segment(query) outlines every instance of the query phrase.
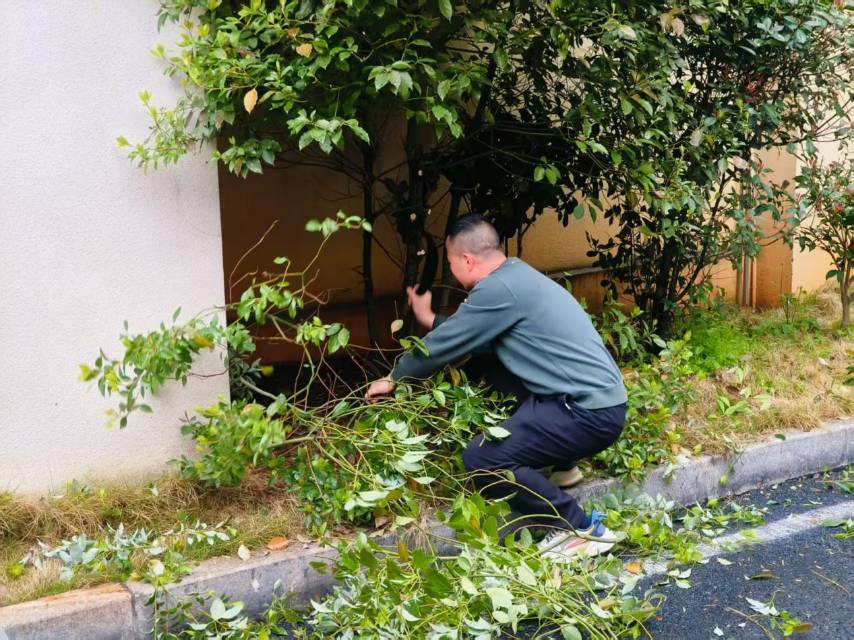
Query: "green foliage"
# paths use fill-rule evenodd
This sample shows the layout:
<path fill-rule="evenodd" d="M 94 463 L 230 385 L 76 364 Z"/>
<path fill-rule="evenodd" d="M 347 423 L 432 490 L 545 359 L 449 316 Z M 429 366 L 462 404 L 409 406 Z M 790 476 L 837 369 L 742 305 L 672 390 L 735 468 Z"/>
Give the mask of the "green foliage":
<path fill-rule="evenodd" d="M 92 366 L 81 364 L 81 381 L 96 381 L 101 395 L 108 396 L 115 394 L 122 398 L 117 407 L 108 411 L 109 425 L 117 423 L 123 428 L 127 425 L 129 415 L 135 411 L 150 413 L 152 408 L 144 402 L 145 398 L 154 394 L 170 379 L 179 380 L 182 385 L 186 384 L 195 357 L 204 349 L 214 349 L 218 340 L 225 338 L 226 332 L 221 326 L 219 316 L 214 316 L 207 324 L 195 317 L 186 323 L 169 327 L 161 324 L 159 330 L 137 335 L 125 333 L 120 337 L 125 351 L 122 360 L 111 359 L 102 352 Z M 180 313 L 180 309 L 173 316 L 173 323 Z"/>
<path fill-rule="evenodd" d="M 842 531 L 834 534 L 835 538 L 844 540 L 854 538 L 854 519 L 849 518 L 847 519 L 829 519 L 822 522 L 822 526 L 826 528 L 842 528 Z"/>
<path fill-rule="evenodd" d="M 590 316 L 604 343 L 618 363 L 626 366 L 641 362 L 648 358 L 648 348 L 653 336 L 640 308 L 634 306 L 630 311 L 625 311 L 620 303 L 615 300 L 612 293 L 608 292 L 604 301 L 601 314 Z"/>
<path fill-rule="evenodd" d="M 284 444 L 292 428 L 279 413 L 283 407 L 277 403 L 272 403 L 266 408 L 258 404 L 241 401 L 229 402 L 221 399 L 216 405 L 198 411 L 198 415 L 189 418 L 181 429 L 183 435 L 191 437 L 195 441 L 198 459 L 190 459 L 185 456 L 178 461 L 183 477 L 199 480 L 208 486 L 238 485 L 251 469 L 266 469 L 270 474 L 271 482 L 280 479 L 285 461 L 276 455 L 276 449 Z"/>
<path fill-rule="evenodd" d="M 784 209 L 788 184 L 775 184 L 769 170 L 756 157 L 757 150 L 785 145 L 792 152 L 813 155 L 817 139 L 846 139 L 850 134 L 845 111 L 851 100 L 851 15 L 837 4 L 818 0 L 730 3 L 714 0 L 652 10 L 638 2 L 630 27 L 637 35 L 637 54 L 646 62 L 647 76 L 624 83 L 634 95 L 620 94 L 622 113 L 646 131 L 641 145 L 635 137 L 619 140 L 624 127 L 598 129 L 597 140 L 626 159 L 623 167 L 608 166 L 605 178 L 617 201 L 604 215 L 619 227 L 617 233 L 604 241 L 594 239 L 592 255 L 609 271 L 612 284 L 621 283 L 642 309 L 656 332 L 666 338 L 672 333 L 674 312 L 679 302 L 695 302 L 709 293 L 708 268 L 727 257 L 736 262 L 743 256 L 756 256 L 762 234 L 758 226 L 763 217 L 797 223 L 797 215 Z"/>
<path fill-rule="evenodd" d="M 282 611 L 282 601 L 275 599 L 263 619 L 255 621 L 249 619 L 244 610 L 245 606 L 243 602 L 231 600 L 228 596 L 210 593 L 182 599 L 174 603 L 160 603 L 156 626 L 153 631 L 154 640 L 268 640 L 272 638 L 288 637 L 287 628 L 284 624 L 289 617 L 293 618 L 294 614 Z"/>
<path fill-rule="evenodd" d="M 612 529 L 625 532 L 626 537 L 622 544 L 626 549 L 642 558 L 650 557 L 656 560 L 672 560 L 680 564 L 694 564 L 704 560 L 697 546 L 722 535 L 729 526 L 736 524 L 755 526 L 763 524 L 768 509 L 751 506 L 744 507 L 735 502 L 729 502 L 725 508 L 718 499 L 709 500 L 705 506 L 678 507 L 674 502 L 663 497 L 617 492 L 594 500 L 596 508 L 607 514 L 607 524 Z M 688 577 L 683 570 L 671 576 L 677 584 Z"/>
<path fill-rule="evenodd" d="M 611 475 L 638 479 L 645 474 L 645 468 L 671 459 L 680 437 L 678 432 L 670 428 L 673 416 L 692 397 L 692 377 L 695 372 L 691 361 L 692 351 L 689 345 L 690 334 L 683 339 L 665 342 L 658 338 L 653 338 L 661 351 L 657 360 L 641 364 L 634 370 L 627 373 L 625 377 L 628 396 L 626 424 L 619 440 L 593 459 Z"/>
<path fill-rule="evenodd" d="M 841 161 L 828 164 L 826 168 L 819 165 L 814 159 L 804 167 L 795 182 L 805 191 L 800 201 L 800 210 L 805 218 L 810 214 L 816 215 L 810 222 L 801 226 L 796 237 L 802 249 L 822 249 L 830 255 L 834 266 L 825 276 L 829 279 L 834 279 L 839 283 L 842 308 L 842 327 L 847 327 L 850 321 L 850 291 L 852 287 L 852 270 L 854 266 L 854 173 L 854 164 L 848 154 Z"/>
<path fill-rule="evenodd" d="M 774 597 L 767 603 L 747 597 L 744 598 L 752 610 L 761 615 L 766 617 L 771 629 L 778 631 L 785 637 L 789 637 L 796 633 L 801 634 L 810 632 L 813 627 L 812 623 L 804 622 L 798 619 L 789 612 L 785 610 L 780 610 L 775 606 Z M 772 637 L 763 625 L 759 624 L 760 628 Z"/>
<path fill-rule="evenodd" d="M 131 158 L 143 167 L 172 162 L 205 140 L 228 140 L 213 156 L 243 177 L 280 161 L 319 164 L 344 174 L 366 192 L 364 215 L 369 223 L 388 212 L 406 245 L 405 280 L 413 283 L 430 199 L 443 175 L 450 185 L 455 216 L 464 196 L 470 208 L 490 215 L 503 237 L 523 236 L 536 216 L 553 209 L 566 225 L 573 218 L 602 215 L 619 227 L 613 239 L 592 239 L 592 255 L 627 287 L 659 335 L 670 337 L 676 304 L 708 294 L 707 268 L 724 259 L 756 254 L 762 216 L 784 219 L 785 184 L 774 185 L 753 152 L 782 144 L 812 156 L 817 140 L 849 136 L 844 113 L 851 99 L 850 14 L 829 0 L 776 0 L 758 3 L 694 0 L 684 7 L 657 3 L 432 1 L 201 2 L 196 0 L 162 0 L 158 24 L 173 22 L 182 28 L 176 52 L 159 45 L 153 53 L 164 60 L 167 74 L 181 76 L 186 94 L 171 108 L 155 109 L 147 92 L 141 97 L 153 120 L 149 139 L 129 146 Z M 394 156 L 406 158 L 406 177 L 379 176 L 374 169 L 379 148 L 398 145 Z M 370 243 L 366 244 L 363 276 L 370 283 Z M 403 136 L 384 131 L 386 122 L 406 129 Z"/>
<path fill-rule="evenodd" d="M 459 554 L 445 559 L 401 545 L 387 550 L 363 534 L 341 545 L 334 572 L 338 585 L 328 597 L 312 604 L 313 610 L 308 620 L 311 629 L 295 636 L 307 639 L 356 637 L 461 638 L 484 640 L 497 637 L 523 637 L 532 623 L 541 629 L 552 627 L 563 631 L 565 637 L 580 637 L 582 632 L 592 639 L 640 636 L 640 624 L 657 610 L 649 598 L 630 595 L 637 579 L 620 577 L 621 562 L 613 559 L 591 571 L 565 568 L 541 557 L 528 532 L 506 538 L 503 544 L 498 541 L 498 523 L 508 509 L 503 503 L 487 503 L 479 496 L 459 496 L 445 519 L 462 545 Z"/>
<path fill-rule="evenodd" d="M 691 343 L 694 364 L 699 371 L 710 372 L 733 366 L 739 363 L 741 358 L 749 352 L 753 343 L 750 335 L 741 327 L 737 324 L 735 311 L 731 310 L 723 313 L 696 313 L 690 321 Z"/>
<path fill-rule="evenodd" d="M 78 534 L 53 547 L 40 541 L 36 547 L 22 558 L 20 565 L 41 568 L 46 561 L 57 560 L 62 563 L 61 580 L 67 581 L 78 575 L 110 575 L 119 580 L 134 578 L 142 579 L 156 586 L 175 582 L 190 572 L 189 562 L 184 555 L 187 549 L 200 544 L 213 545 L 230 540 L 230 533 L 224 529 L 223 523 L 211 527 L 199 521 L 191 525 L 184 524 L 158 535 L 141 527 L 127 534 L 121 524 L 115 529 L 108 526 L 104 536 L 97 539 L 91 539 L 83 534 Z"/>
<path fill-rule="evenodd" d="M 298 408 L 279 399 L 265 408 L 257 404 L 223 403 L 202 412 L 205 422 L 194 418 L 183 429 L 195 439 L 200 455 L 197 460 L 181 459 L 183 476 L 214 485 L 239 483 L 250 468 L 264 472 L 271 483 L 283 482 L 298 499 L 309 529 L 318 533 L 338 524 L 368 524 L 379 518 L 410 520 L 420 513 L 416 498 L 447 494 L 453 489 L 458 489 L 464 475 L 456 455 L 463 445 L 476 435 L 493 428 L 506 417 L 503 399 L 468 385 L 463 377 L 453 387 L 441 377 L 424 387 L 400 386 L 395 396 L 370 405 L 355 393 L 318 408 Z"/>
<path fill-rule="evenodd" d="M 252 330 L 269 322 L 274 326 L 280 340 L 304 347 L 315 347 L 321 354 L 334 353 L 349 344 L 349 331 L 338 323 L 325 324 L 316 313 L 306 320 L 298 318 L 308 300 L 314 300 L 308 289 L 307 270 L 295 271 L 287 258 L 276 258 L 275 263 L 283 266 L 283 272 L 261 281 L 253 280 L 241 295 L 237 304 L 230 306 L 239 320 L 225 325 L 221 324 L 222 313 L 230 308 L 211 310 L 211 320 L 205 322 L 199 315 L 182 324 L 175 324 L 180 314 L 180 307 L 173 315 L 171 328 L 161 323 L 158 330 L 136 335 L 125 332 L 121 337 L 124 353 L 121 359 L 110 358 L 102 350 L 93 365 L 81 364 L 81 381 L 96 381 L 100 394 L 106 397 L 116 395 L 120 397 L 117 407 L 107 410 L 109 427 L 117 423 L 122 429 L 127 425 L 130 414 L 136 411 L 150 413 L 152 407 L 143 400 L 153 395 L 170 380 L 177 380 L 186 386 L 195 357 L 204 350 L 219 350 L 232 377 L 238 398 L 247 398 L 246 389 L 258 391 L 253 382 L 259 375 L 259 362 L 248 363 L 246 358 L 256 350 Z M 336 218 L 307 222 L 307 229 L 320 232 L 323 238 L 317 253 L 322 250 L 331 235 L 341 229 L 366 229 L 366 222 L 360 218 L 339 212 Z M 203 431 L 195 422 L 187 429 Z M 313 363 L 312 354 L 307 352 L 307 362 Z M 308 393 L 310 383 L 304 391 Z"/>

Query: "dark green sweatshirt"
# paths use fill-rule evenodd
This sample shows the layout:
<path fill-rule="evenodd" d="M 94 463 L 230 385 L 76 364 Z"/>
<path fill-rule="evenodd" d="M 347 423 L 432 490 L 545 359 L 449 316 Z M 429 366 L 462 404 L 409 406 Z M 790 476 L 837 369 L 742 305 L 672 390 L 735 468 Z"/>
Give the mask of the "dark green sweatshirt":
<path fill-rule="evenodd" d="M 428 377 L 446 364 L 487 345 L 506 368 L 520 379 L 527 389 L 537 396 L 565 395 L 584 408 L 593 409 L 608 407 L 626 402 L 627 395 L 620 371 L 592 324 L 590 318 L 571 294 L 558 284 L 519 259 L 509 257 L 503 264 L 473 287 L 468 297 L 452 316 L 437 323 L 424 339 L 429 355 L 414 351 L 405 354 L 393 370 L 392 379 Z"/>

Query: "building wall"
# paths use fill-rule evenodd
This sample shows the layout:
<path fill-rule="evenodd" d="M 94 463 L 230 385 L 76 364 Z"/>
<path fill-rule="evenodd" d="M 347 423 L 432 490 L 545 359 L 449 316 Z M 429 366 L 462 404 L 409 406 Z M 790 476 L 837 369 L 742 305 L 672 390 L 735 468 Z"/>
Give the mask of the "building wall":
<path fill-rule="evenodd" d="M 819 288 L 827 282 L 826 273 L 834 267 L 830 255 L 823 250 L 801 251 L 796 244 L 793 251 L 793 279 L 792 283 L 793 293 L 801 289 L 808 291 Z M 836 143 L 828 141 L 817 144 L 818 150 L 822 163 L 826 165 L 832 162 L 842 160 L 842 154 Z M 797 165 L 798 174 L 801 170 L 801 163 L 798 159 Z M 805 224 L 810 224 L 812 220 L 808 220 Z"/>
<path fill-rule="evenodd" d="M 780 304 L 781 294 L 792 292 L 792 248 L 782 241 L 776 241 L 763 247 L 755 262 L 755 302 L 758 307 L 774 307 Z M 760 156 L 764 164 L 773 171 L 773 181 L 780 182 L 787 179 L 791 184 L 796 174 L 796 162 L 793 156 L 781 150 L 764 151 Z M 766 213 L 760 221 L 759 225 L 766 237 L 773 237 L 782 227 L 781 223 L 777 223 Z"/>
<path fill-rule="evenodd" d="M 94 360 L 101 346 L 111 355 L 120 355 L 118 337 L 125 319 L 133 332 L 153 329 L 179 306 L 190 312 L 223 302 L 222 259 L 216 168 L 197 158 L 184 161 L 179 167 L 145 173 L 133 167 L 114 141 L 119 134 L 137 140 L 147 133 L 147 118 L 136 97 L 141 89 L 151 89 L 156 101 L 167 104 L 178 94 L 177 82 L 165 78 L 147 52 L 161 39 L 156 30 L 157 0 L 121 2 L 51 0 L 16 4 L 0 25 L 0 226 L 0 349 L 3 359 L 0 378 L 0 489 L 27 492 L 56 491 L 70 480 L 150 473 L 163 469 L 163 462 L 188 450 L 179 432 L 179 419 L 185 409 L 214 401 L 228 386 L 224 377 L 191 381 L 186 390 L 168 388 L 155 402 L 152 416 L 134 416 L 125 431 L 107 431 L 104 427 L 105 400 L 77 380 L 79 363 Z M 202 364 L 202 371 L 214 373 L 220 363 L 215 356 Z"/>

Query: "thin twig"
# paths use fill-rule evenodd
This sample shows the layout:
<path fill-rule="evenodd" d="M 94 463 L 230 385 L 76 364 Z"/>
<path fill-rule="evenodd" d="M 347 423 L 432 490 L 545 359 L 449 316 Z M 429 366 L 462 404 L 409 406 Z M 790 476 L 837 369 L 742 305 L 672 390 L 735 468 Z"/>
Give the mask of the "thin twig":
<path fill-rule="evenodd" d="M 724 607 L 725 610 L 738 615 L 758 626 L 769 639 L 770 640 L 775 640 L 774 636 L 762 625 L 755 620 L 753 616 L 750 616 L 736 609 L 729 607 Z"/>
<path fill-rule="evenodd" d="M 845 593 L 850 595 L 849 590 L 839 583 L 832 579 L 817 571 L 813 569 L 812 572 L 813 573 L 820 578 L 844 591 Z"/>
<path fill-rule="evenodd" d="M 235 264 L 229 276 L 229 298 L 230 300 L 233 292 L 233 286 L 232 282 L 236 271 L 246 257 L 259 246 L 263 243 L 266 238 L 277 224 L 279 220 L 274 220 L 256 243 L 251 246 L 239 259 Z"/>

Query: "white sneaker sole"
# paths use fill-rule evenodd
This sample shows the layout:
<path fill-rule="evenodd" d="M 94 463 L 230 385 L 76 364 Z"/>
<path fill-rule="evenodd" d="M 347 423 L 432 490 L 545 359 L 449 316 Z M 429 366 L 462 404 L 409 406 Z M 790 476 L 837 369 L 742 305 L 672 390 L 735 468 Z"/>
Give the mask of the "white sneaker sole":
<path fill-rule="evenodd" d="M 569 488 L 578 484 L 584 477 L 578 467 L 573 467 L 572 469 L 565 471 L 558 471 L 551 474 L 550 481 L 561 489 Z"/>
<path fill-rule="evenodd" d="M 572 548 L 565 550 L 561 545 L 543 553 L 542 555 L 556 562 L 569 562 L 575 559 L 591 558 L 607 552 L 613 547 L 615 543 L 607 542 L 603 542 L 585 541 L 585 543 Z"/>

